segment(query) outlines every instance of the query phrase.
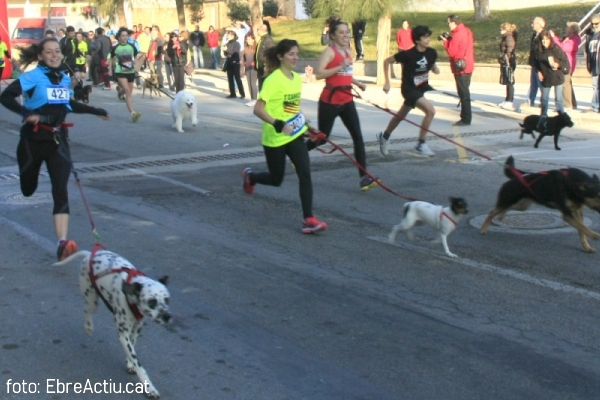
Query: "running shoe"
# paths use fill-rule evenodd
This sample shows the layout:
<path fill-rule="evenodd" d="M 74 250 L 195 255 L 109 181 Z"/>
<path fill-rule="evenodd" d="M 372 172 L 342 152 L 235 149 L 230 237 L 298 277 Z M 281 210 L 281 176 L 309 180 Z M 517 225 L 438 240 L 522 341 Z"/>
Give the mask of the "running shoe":
<path fill-rule="evenodd" d="M 135 123 L 140 118 L 142 114 L 139 112 L 133 111 L 131 114 L 132 121 Z"/>
<path fill-rule="evenodd" d="M 420 143 L 415 147 L 416 152 L 424 156 L 430 157 L 435 156 L 435 154 L 429 147 L 426 143 Z"/>
<path fill-rule="evenodd" d="M 242 174 L 243 184 L 243 189 L 246 194 L 251 195 L 253 194 L 254 187 L 255 186 L 251 184 L 250 176 L 252 172 L 251 168 L 248 167 L 243 170 Z"/>
<path fill-rule="evenodd" d="M 246 102 L 246 106 L 250 107 L 254 107 L 256 103 L 256 100 L 253 100 L 251 101 L 247 103 Z"/>
<path fill-rule="evenodd" d="M 385 156 L 389 155 L 388 144 L 388 139 L 385 139 L 384 134 L 384 132 L 381 132 L 375 135 L 379 143 L 381 153 Z"/>
<path fill-rule="evenodd" d="M 61 240 L 58 247 L 57 251 L 57 255 L 58 261 L 61 261 L 78 251 L 77 243 L 73 240 Z"/>
<path fill-rule="evenodd" d="M 375 178 L 377 179 L 374 180 L 367 175 L 366 175 L 361 178 L 360 182 L 360 186 L 362 191 L 367 191 L 379 185 L 379 179 Z"/>
<path fill-rule="evenodd" d="M 327 227 L 328 227 L 326 223 L 318 220 L 313 216 L 314 217 L 309 217 L 305 219 L 302 225 L 302 233 L 305 234 L 311 234 L 323 231 L 327 229 Z"/>

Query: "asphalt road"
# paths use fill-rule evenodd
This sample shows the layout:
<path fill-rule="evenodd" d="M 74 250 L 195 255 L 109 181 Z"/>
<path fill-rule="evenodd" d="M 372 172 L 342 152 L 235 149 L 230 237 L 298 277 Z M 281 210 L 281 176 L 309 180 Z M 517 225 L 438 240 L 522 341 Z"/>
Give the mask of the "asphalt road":
<path fill-rule="evenodd" d="M 322 235 L 302 235 L 297 180 L 291 166 L 281 187 L 257 187 L 252 197 L 241 191 L 240 171 L 247 165 L 258 171 L 266 168 L 260 145 L 260 124 L 242 100 L 225 100 L 225 81 L 221 75 L 197 74 L 191 88 L 198 96 L 200 125 L 180 135 L 171 128 L 168 97 L 142 99 L 137 91 L 133 102 L 144 116 L 134 125 L 114 91 L 93 91 L 91 103 L 109 110 L 112 119 L 106 122 L 92 116 L 72 116 L 71 152 L 103 244 L 154 278 L 169 274 L 173 323 L 167 328 L 147 323 L 136 347 L 140 359 L 164 399 L 348 400 L 353 399 L 598 399 L 600 395 L 600 255 L 583 253 L 576 233 L 548 210 L 538 207 L 512 218 L 509 225 L 496 224 L 485 237 L 478 232 L 476 219 L 492 210 L 498 188 L 505 181 L 500 164 L 511 153 L 521 168 L 536 171 L 571 165 L 597 174 L 599 140 L 596 117 L 574 112 L 575 127 L 562 132 L 560 153 L 554 150 L 549 137 L 535 150 L 531 137 L 518 141 L 518 114 L 498 109 L 504 88 L 493 84 L 473 84 L 474 123 L 465 129 L 451 130 L 458 113 L 451 82 L 433 82 L 440 91 L 428 95 L 438 110 L 432 129 L 494 159 L 490 162 L 438 138 L 428 141 L 437 156 L 423 159 L 413 153 L 417 129 L 405 123 L 393 134 L 390 157 L 382 157 L 374 135 L 386 126 L 389 116 L 365 102 L 358 102 L 370 171 L 399 194 L 446 205 L 448 196 L 465 197 L 470 212 L 449 237 L 449 247 L 460 258 L 448 259 L 429 227 L 416 228 L 414 242 L 401 233 L 393 246 L 385 241 L 391 227 L 401 219 L 402 200 L 378 188 L 361 193 L 357 169 L 342 155 L 311 152 L 315 214 L 330 225 Z M 108 383 L 108 388 L 137 382 L 136 376 L 126 375 L 124 357 L 110 312 L 100 304 L 92 339 L 83 332 L 83 303 L 78 287 L 79 263 L 53 268 L 56 245 L 52 226 L 50 187 L 47 176 L 42 176 L 37 194 L 29 199 L 21 198 L 14 155 L 18 139 L 19 119 L 5 110 L 0 118 L 0 316 L 0 399 L 79 399 L 86 394 L 57 393 L 58 383 Z M 70 182 L 71 214 L 70 235 L 84 249 L 91 249 L 94 239 L 78 187 Z M 303 109 L 308 118 L 316 122 L 316 103 L 321 83 L 305 85 Z M 371 84 L 363 97 L 396 109 L 400 103 L 399 92 L 387 96 Z M 351 151 L 350 137 L 338 120 L 331 138 Z M 585 210 L 588 225 L 599 231 L 600 214 Z M 95 398 L 142 398 L 142 394 L 95 394 Z M 585 107 L 589 89 L 581 87 L 580 103 Z M 517 85 L 522 102 L 526 87 Z M 34 394 L 14 393 L 24 389 L 38 391 Z M 417 112 L 409 118 L 418 123 L 421 118 Z"/>

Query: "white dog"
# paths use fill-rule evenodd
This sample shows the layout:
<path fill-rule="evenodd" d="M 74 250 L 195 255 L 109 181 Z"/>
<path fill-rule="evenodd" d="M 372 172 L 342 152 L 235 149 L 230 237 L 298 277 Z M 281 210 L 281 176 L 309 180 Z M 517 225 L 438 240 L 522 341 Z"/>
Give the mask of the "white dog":
<path fill-rule="evenodd" d="M 403 219 L 399 224 L 394 226 L 388 237 L 388 241 L 393 244 L 399 230 L 403 230 L 407 231 L 407 236 L 412 240 L 413 236 L 410 230 L 413 226 L 425 223 L 438 231 L 439 238 L 435 241 L 441 241 L 445 251 L 449 257 L 458 257 L 450 251 L 447 242 L 447 237 L 456 227 L 462 216 L 468 212 L 466 200 L 460 198 L 449 197 L 451 207 L 444 207 L 421 201 L 415 201 L 406 203 L 403 207 Z"/>
<path fill-rule="evenodd" d="M 194 127 L 198 125 L 197 112 L 197 108 L 195 96 L 191 93 L 187 91 L 180 91 L 175 96 L 171 103 L 171 112 L 173 120 L 173 126 L 178 132 L 183 133 L 182 124 L 184 120 L 190 120 Z"/>
<path fill-rule="evenodd" d="M 118 330 L 118 336 L 126 355 L 127 373 L 136 373 L 140 381 L 147 384 L 146 388 L 148 398 L 158 398 L 160 394 L 153 385 L 145 370 L 140 363 L 135 351 L 135 344 L 143 324 L 143 318 L 147 317 L 161 325 L 168 323 L 171 318 L 169 310 L 169 292 L 165 285 L 168 279 L 166 276 L 156 281 L 147 277 L 121 256 L 106 250 L 100 250 L 96 252 L 80 251 L 53 265 L 62 266 L 77 258 L 82 258 L 79 283 L 85 304 L 84 310 L 85 318 L 84 329 L 87 335 L 91 337 L 94 327 L 92 316 L 97 310 L 99 296 L 113 314 Z"/>

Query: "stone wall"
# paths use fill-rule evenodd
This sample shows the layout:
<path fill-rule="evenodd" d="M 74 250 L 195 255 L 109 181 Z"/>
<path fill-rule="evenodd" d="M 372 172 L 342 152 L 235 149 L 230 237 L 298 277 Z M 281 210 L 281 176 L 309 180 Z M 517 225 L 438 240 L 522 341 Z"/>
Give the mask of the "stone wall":
<path fill-rule="evenodd" d="M 498 64 L 477 64 L 472 76 L 472 82 L 493 83 L 499 83 L 500 69 Z M 354 63 L 354 75 L 358 77 L 363 76 L 376 77 L 376 61 L 358 61 Z M 579 59 L 573 78 L 573 84 L 591 85 L 591 79 L 585 67 L 585 59 Z M 518 65 L 515 72 L 515 80 L 520 83 L 529 82 L 531 68 L 527 65 Z M 437 64 L 440 69 L 440 75 L 435 76 L 435 80 L 454 80 L 449 63 L 438 62 Z M 318 63 L 318 59 L 300 59 L 296 68 L 296 72 L 303 73 L 306 66 L 310 65 L 315 69 Z M 401 78 L 401 66 L 398 64 L 393 64 L 393 78 Z"/>

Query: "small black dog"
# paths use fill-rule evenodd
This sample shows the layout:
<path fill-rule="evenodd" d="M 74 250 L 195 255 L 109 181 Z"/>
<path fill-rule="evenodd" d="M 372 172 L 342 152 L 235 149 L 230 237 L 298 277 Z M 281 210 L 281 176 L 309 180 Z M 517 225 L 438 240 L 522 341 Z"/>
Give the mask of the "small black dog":
<path fill-rule="evenodd" d="M 87 85 L 83 86 L 83 85 L 80 81 L 73 89 L 74 93 L 73 97 L 75 101 L 79 101 L 83 103 L 88 104 L 89 102 L 89 96 L 92 91 L 92 87 L 91 85 Z"/>
<path fill-rule="evenodd" d="M 539 143 L 544 136 L 554 136 L 554 146 L 556 150 L 562 150 L 558 146 L 558 140 L 562 129 L 566 127 L 573 127 L 574 124 L 567 113 L 559 113 L 559 115 L 552 117 L 545 117 L 545 121 L 540 115 L 532 115 L 528 116 L 524 119 L 523 124 L 519 123 L 521 127 L 520 139 L 523 139 L 523 135 L 526 133 L 531 134 L 535 140 L 534 130 L 540 133 L 534 145 L 534 148 L 538 148 Z"/>

